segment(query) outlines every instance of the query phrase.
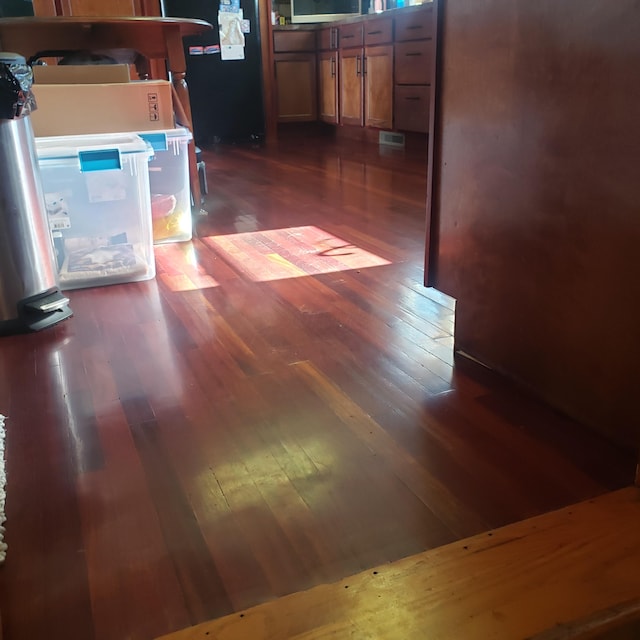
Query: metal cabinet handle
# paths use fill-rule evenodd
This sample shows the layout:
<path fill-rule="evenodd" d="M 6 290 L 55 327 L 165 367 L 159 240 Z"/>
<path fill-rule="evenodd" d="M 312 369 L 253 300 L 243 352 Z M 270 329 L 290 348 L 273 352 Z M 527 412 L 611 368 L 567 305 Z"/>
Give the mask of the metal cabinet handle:
<path fill-rule="evenodd" d="M 408 57 L 413 56 L 418 56 L 418 57 L 422 55 L 422 53 L 420 52 L 408 52 L 404 54 L 404 55 Z"/>
<path fill-rule="evenodd" d="M 418 101 L 420 100 L 420 97 L 414 96 L 405 96 L 404 98 L 405 100 Z"/>
<path fill-rule="evenodd" d="M 359 54 L 357 57 L 356 55 L 356 75 L 359 76 L 361 75 L 361 58 Z"/>
<path fill-rule="evenodd" d="M 380 34 L 383 32 L 380 30 L 374 30 L 376 31 L 371 31 L 367 32 L 369 36 L 370 35 L 375 35 Z"/>
<path fill-rule="evenodd" d="M 336 77 L 336 62 L 335 58 L 332 57 L 331 60 L 331 77 L 334 78 Z"/>

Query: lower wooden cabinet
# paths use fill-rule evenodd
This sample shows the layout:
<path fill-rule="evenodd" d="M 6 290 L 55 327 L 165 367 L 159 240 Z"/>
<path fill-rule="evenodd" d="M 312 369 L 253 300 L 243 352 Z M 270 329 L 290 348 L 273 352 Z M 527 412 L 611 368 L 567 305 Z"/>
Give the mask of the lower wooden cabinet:
<path fill-rule="evenodd" d="M 381 128 L 391 128 L 393 121 L 393 45 L 349 49 L 343 49 L 340 53 L 340 124 L 366 126 Z"/>
<path fill-rule="evenodd" d="M 313 121 L 317 119 L 316 64 L 316 55 L 312 53 L 285 53 L 274 55 L 277 103 L 277 122 Z"/>
<path fill-rule="evenodd" d="M 334 51 L 326 51 L 318 53 L 318 87 L 319 91 L 318 102 L 318 116 L 319 120 L 332 124 L 337 124 L 339 119 L 338 108 L 338 54 Z"/>
<path fill-rule="evenodd" d="M 340 116 L 339 120 L 341 124 L 361 126 L 364 124 L 363 95 L 363 76 L 362 72 L 364 52 L 362 47 L 351 49 L 344 49 L 340 51 L 339 60 L 339 94 Z"/>
<path fill-rule="evenodd" d="M 393 71 L 394 49 L 393 45 L 365 47 L 364 64 L 364 122 L 365 126 L 380 128 L 391 128 L 393 124 Z"/>
<path fill-rule="evenodd" d="M 406 86 L 396 85 L 394 99 L 395 105 L 394 109 L 395 121 L 395 128 L 401 131 L 409 131 L 423 133 L 427 133 L 429 124 L 430 87 L 425 85 Z"/>

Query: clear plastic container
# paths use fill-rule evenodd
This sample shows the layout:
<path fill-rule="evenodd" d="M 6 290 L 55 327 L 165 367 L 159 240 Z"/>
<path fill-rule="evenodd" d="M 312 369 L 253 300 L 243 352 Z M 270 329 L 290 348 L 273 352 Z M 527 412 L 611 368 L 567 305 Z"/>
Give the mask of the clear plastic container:
<path fill-rule="evenodd" d="M 191 132 L 185 128 L 177 128 L 171 130 L 142 132 L 138 134 L 151 145 L 154 151 L 154 156 L 149 165 L 149 175 L 153 231 L 153 239 L 155 244 L 184 241 L 192 239 L 192 222 L 188 156 L 188 145 L 192 138 Z"/>
<path fill-rule="evenodd" d="M 49 224 L 54 240 L 60 287 L 65 290 L 139 281 L 153 278 L 155 274 L 149 186 L 149 160 L 153 153 L 148 143 L 135 134 L 102 134 L 41 138 L 35 140 Z"/>

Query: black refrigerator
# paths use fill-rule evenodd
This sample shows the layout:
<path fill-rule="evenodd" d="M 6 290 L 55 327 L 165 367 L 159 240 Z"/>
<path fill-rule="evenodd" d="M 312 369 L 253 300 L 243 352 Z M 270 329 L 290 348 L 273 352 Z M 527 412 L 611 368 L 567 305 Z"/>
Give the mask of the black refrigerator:
<path fill-rule="evenodd" d="M 201 35 L 185 37 L 184 42 L 187 70 L 186 79 L 189 91 L 195 141 L 198 146 L 206 147 L 219 143 L 261 142 L 264 138 L 265 126 L 263 98 L 261 48 L 257 0 L 239 0 L 239 6 L 242 11 L 244 36 L 243 59 L 224 59 L 220 47 L 220 38 L 218 24 L 218 14 L 222 5 L 229 6 L 229 0 L 162 0 L 163 15 L 167 17 L 197 18 L 211 23 L 214 28 Z"/>

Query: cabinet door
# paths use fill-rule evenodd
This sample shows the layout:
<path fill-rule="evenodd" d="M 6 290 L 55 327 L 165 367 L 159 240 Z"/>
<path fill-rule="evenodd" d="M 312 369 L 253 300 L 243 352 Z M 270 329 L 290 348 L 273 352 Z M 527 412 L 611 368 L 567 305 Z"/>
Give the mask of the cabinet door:
<path fill-rule="evenodd" d="M 315 54 L 306 53 L 292 54 L 276 54 L 274 58 L 276 82 L 277 110 L 277 118 L 279 122 L 308 121 L 313 121 L 317 119 L 316 96 L 316 58 Z"/>
<path fill-rule="evenodd" d="M 143 15 L 143 9 L 141 0 L 61 0 L 60 5 L 63 16 L 81 16 L 85 17 L 110 16 L 132 16 Z"/>
<path fill-rule="evenodd" d="M 391 128 L 393 123 L 393 45 L 369 47 L 365 48 L 364 79 L 365 94 L 364 99 L 365 112 L 364 125 L 381 128 Z"/>
<path fill-rule="evenodd" d="M 345 49 L 340 52 L 339 78 L 340 94 L 340 123 L 363 126 L 363 75 L 362 71 L 364 52 L 362 48 L 355 49 Z"/>
<path fill-rule="evenodd" d="M 338 100 L 337 53 L 330 51 L 319 53 L 318 65 L 319 73 L 319 119 L 327 123 L 338 124 Z"/>

